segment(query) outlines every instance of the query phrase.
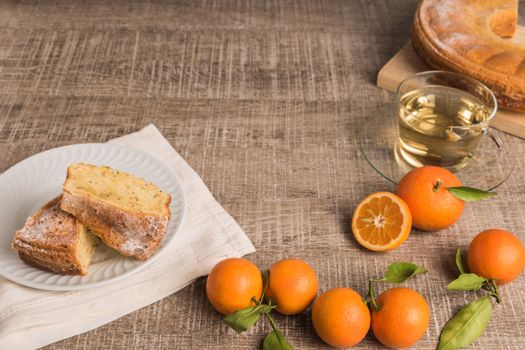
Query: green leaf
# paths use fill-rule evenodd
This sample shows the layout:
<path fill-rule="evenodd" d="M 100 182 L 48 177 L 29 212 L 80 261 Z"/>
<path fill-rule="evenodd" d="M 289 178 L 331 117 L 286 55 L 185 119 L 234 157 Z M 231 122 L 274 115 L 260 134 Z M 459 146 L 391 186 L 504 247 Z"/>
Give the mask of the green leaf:
<path fill-rule="evenodd" d="M 492 197 L 498 193 L 494 192 L 489 192 L 469 187 L 463 186 L 458 187 L 448 187 L 449 192 L 459 199 L 467 202 L 472 201 L 476 201 Z"/>
<path fill-rule="evenodd" d="M 455 259 L 456 265 L 460 273 L 462 274 L 466 273 L 466 271 L 463 265 L 462 257 L 462 253 L 461 248 L 457 248 L 456 255 Z"/>
<path fill-rule="evenodd" d="M 470 303 L 457 312 L 446 324 L 443 329 L 441 334 L 438 346 L 438 350 L 455 350 L 469 345 L 482 335 L 492 316 L 492 306 L 489 295 Z"/>
<path fill-rule="evenodd" d="M 386 280 L 389 282 L 398 284 L 403 282 L 407 280 L 416 274 L 425 273 L 428 271 L 426 268 L 407 262 L 399 262 L 388 265 L 387 272 L 384 278 Z"/>
<path fill-rule="evenodd" d="M 487 280 L 487 279 L 481 277 L 476 274 L 472 273 L 462 273 L 458 278 L 453 281 L 447 286 L 447 290 L 452 291 L 472 291 L 479 290 Z"/>
<path fill-rule="evenodd" d="M 279 330 L 275 330 L 268 334 L 265 338 L 263 344 L 263 350 L 293 350 L 293 348 L 286 340 L 283 335 Z"/>
<path fill-rule="evenodd" d="M 238 311 L 224 318 L 224 322 L 230 327 L 234 329 L 236 332 L 240 333 L 247 330 L 257 322 L 263 313 L 268 313 L 275 307 L 263 304 L 258 305 L 249 307 Z"/>

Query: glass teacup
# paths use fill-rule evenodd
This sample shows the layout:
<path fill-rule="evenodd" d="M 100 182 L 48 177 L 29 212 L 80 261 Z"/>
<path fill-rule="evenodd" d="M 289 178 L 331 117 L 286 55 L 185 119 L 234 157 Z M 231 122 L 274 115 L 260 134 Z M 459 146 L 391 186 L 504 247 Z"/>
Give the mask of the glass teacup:
<path fill-rule="evenodd" d="M 466 166 L 475 156 L 475 151 L 483 137 L 488 134 L 490 122 L 496 113 L 497 109 L 497 102 L 493 93 L 483 84 L 469 77 L 456 73 L 441 71 L 428 71 L 411 76 L 402 81 L 397 88 L 399 138 L 396 147 L 397 154 L 411 166 L 436 165 L 445 167 L 452 171 L 456 171 Z"/>

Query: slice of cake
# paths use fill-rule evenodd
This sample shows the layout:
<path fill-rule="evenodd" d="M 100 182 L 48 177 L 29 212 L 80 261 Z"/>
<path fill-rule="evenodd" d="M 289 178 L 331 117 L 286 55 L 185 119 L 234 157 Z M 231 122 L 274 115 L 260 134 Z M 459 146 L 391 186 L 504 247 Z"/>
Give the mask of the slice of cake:
<path fill-rule="evenodd" d="M 147 259 L 156 251 L 166 232 L 170 216 L 170 195 L 161 191 L 157 186 L 133 175 L 118 171 L 105 166 L 98 166 L 76 162 L 68 167 L 67 176 L 63 189 L 63 198 L 61 202 L 61 208 L 70 213 L 85 225 L 89 227 L 109 246 L 115 249 L 124 255 L 131 256 L 141 260 Z"/>
<path fill-rule="evenodd" d="M 21 259 L 32 266 L 59 274 L 80 275 L 86 275 L 91 259 L 100 240 L 71 215 L 59 208 L 60 196 L 47 203 L 33 215 L 27 219 L 23 228 L 15 233 L 12 248 L 17 251 Z"/>

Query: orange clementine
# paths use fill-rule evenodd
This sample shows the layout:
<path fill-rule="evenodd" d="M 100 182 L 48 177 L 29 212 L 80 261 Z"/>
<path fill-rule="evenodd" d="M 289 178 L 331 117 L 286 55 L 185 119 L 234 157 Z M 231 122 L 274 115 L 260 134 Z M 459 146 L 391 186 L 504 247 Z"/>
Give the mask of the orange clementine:
<path fill-rule="evenodd" d="M 410 233 L 412 220 L 411 213 L 406 203 L 400 197 L 388 192 L 378 192 L 370 195 L 363 199 L 357 207 L 354 212 L 352 220 L 352 230 L 355 238 L 360 244 L 368 249 L 375 251 L 385 251 L 393 249 L 402 244 L 408 237 Z"/>
<path fill-rule="evenodd" d="M 276 310 L 281 313 L 287 315 L 292 315 L 302 312 L 307 309 L 316 296 L 318 288 L 318 281 L 315 272 L 305 261 L 297 259 L 284 259 L 272 265 L 269 269 L 269 279 L 266 294 L 277 306 Z"/>
<path fill-rule="evenodd" d="M 263 288 L 263 282 L 261 273 L 257 266 L 247 260 L 238 258 L 230 258 L 219 262 L 212 270 L 208 276 L 206 284 L 206 291 L 208 299 L 214 308 L 219 312 L 225 315 L 229 315 L 237 311 L 253 305 L 252 298 L 259 299 L 261 296 Z"/>
<path fill-rule="evenodd" d="M 472 241 L 467 252 L 467 263 L 470 271 L 488 279 L 496 280 L 497 284 L 504 284 L 510 282 L 520 275 L 525 266 L 525 248 L 519 239 L 510 232 L 502 229 L 489 229 L 478 234 Z"/>
<path fill-rule="evenodd" d="M 366 335 L 370 327 L 370 313 L 365 303 L 359 294 L 350 288 L 334 288 L 322 294 L 314 303 L 312 310 L 312 320 L 314 328 L 319 337 L 328 344 L 335 347 L 350 347 L 359 343 Z"/>
<path fill-rule="evenodd" d="M 417 292 L 409 288 L 398 287 L 387 290 L 377 297 L 376 302 L 379 306 L 379 312 L 372 308 L 371 317 L 371 325 L 374 336 L 385 346 L 395 348 L 402 348 L 411 346 L 423 337 L 428 326 L 430 318 L 430 314 L 429 307 L 425 299 Z"/>
<path fill-rule="evenodd" d="M 437 231 L 448 227 L 455 223 L 463 213 L 464 207 L 464 202 L 450 193 L 447 188 L 461 186 L 461 181 L 447 169 L 435 166 L 424 166 L 410 171 L 402 178 L 397 187 L 396 194 L 404 200 L 410 209 L 412 216 L 412 225 L 420 229 L 427 231 Z"/>

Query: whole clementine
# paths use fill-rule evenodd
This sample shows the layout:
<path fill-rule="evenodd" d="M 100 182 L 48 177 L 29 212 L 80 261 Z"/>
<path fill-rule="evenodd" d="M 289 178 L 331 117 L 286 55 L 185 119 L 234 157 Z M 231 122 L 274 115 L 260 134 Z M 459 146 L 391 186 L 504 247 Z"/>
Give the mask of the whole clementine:
<path fill-rule="evenodd" d="M 208 276 L 206 284 L 206 291 L 208 299 L 214 308 L 219 312 L 225 315 L 229 315 L 237 311 L 248 307 L 254 305 L 252 298 L 260 299 L 263 289 L 263 282 L 261 273 L 257 266 L 247 260 L 238 258 L 230 258 L 219 262 L 212 270 Z"/>
<path fill-rule="evenodd" d="M 371 325 L 374 336 L 385 346 L 395 348 L 402 348 L 410 346 L 417 342 L 425 333 L 429 323 L 430 317 L 429 307 L 425 299 L 417 292 L 409 288 L 399 287 L 395 287 L 387 290 L 377 297 L 376 302 L 379 307 L 379 312 L 372 308 L 371 317 Z"/>
<path fill-rule="evenodd" d="M 266 294 L 277 305 L 276 310 L 281 313 L 287 315 L 292 315 L 302 312 L 307 309 L 316 296 L 318 288 L 318 281 L 315 273 L 308 263 L 299 259 L 284 259 L 272 265 L 269 269 L 269 279 Z"/>
<path fill-rule="evenodd" d="M 420 229 L 427 231 L 437 231 L 448 227 L 455 223 L 462 215 L 464 208 L 464 202 L 450 193 L 447 188 L 450 187 L 462 186 L 461 181 L 447 169 L 435 166 L 424 166 L 410 171 L 402 178 L 397 187 L 396 194 L 404 200 L 410 209 L 412 216 L 412 225 Z"/>
<path fill-rule="evenodd" d="M 500 285 L 510 282 L 520 275 L 525 266 L 525 248 L 519 239 L 510 232 L 502 229 L 488 229 L 478 234 L 472 241 L 467 252 L 467 262 L 469 270 L 474 273 L 487 279 L 496 280 L 496 283 Z"/>
<path fill-rule="evenodd" d="M 312 320 L 315 331 L 323 341 L 332 346 L 341 348 L 354 346 L 360 342 L 366 335 L 370 327 L 370 313 L 365 303 L 359 294 L 350 288 L 334 288 L 322 294 L 315 302 L 312 309 Z"/>

